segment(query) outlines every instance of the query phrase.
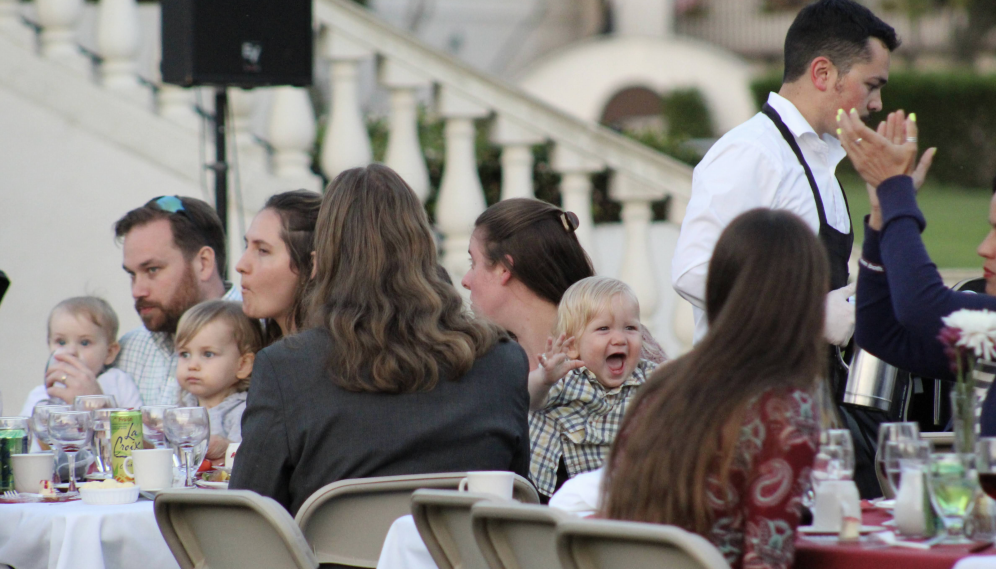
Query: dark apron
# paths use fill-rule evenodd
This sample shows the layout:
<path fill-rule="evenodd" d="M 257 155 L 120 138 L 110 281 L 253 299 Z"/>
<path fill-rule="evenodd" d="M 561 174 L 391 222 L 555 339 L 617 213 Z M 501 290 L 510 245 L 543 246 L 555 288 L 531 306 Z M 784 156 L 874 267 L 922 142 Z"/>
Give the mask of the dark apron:
<path fill-rule="evenodd" d="M 818 236 L 828 255 L 831 278 L 831 291 L 848 285 L 849 273 L 848 264 L 854 241 L 853 226 L 848 234 L 838 231 L 828 224 L 822 199 L 814 177 L 794 136 L 774 109 L 766 103 L 761 110 L 776 126 L 804 169 L 813 194 L 819 218 Z M 881 492 L 874 468 L 875 451 L 879 424 L 888 420 L 887 416 L 873 411 L 848 407 L 838 403 L 840 417 L 852 434 L 855 449 L 855 471 L 854 478 L 862 498 L 871 498 L 881 496 Z M 830 346 L 830 367 L 828 379 L 840 402 L 847 377 L 847 371 L 837 358 L 837 346 Z M 846 197 L 843 192 L 846 207 L 850 212 Z"/>

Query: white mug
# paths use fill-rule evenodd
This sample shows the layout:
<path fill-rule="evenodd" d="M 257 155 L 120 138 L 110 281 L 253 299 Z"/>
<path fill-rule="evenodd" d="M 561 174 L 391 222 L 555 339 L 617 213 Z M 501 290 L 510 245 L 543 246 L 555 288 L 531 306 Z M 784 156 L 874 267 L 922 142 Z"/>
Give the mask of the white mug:
<path fill-rule="evenodd" d="M 476 471 L 474 472 L 468 472 L 466 477 L 461 480 L 458 486 L 458 490 L 462 492 L 468 491 L 475 493 L 482 493 L 494 495 L 502 499 L 511 500 L 513 495 L 514 477 L 514 473 L 503 471 Z"/>
<path fill-rule="evenodd" d="M 172 487 L 174 470 L 173 469 L 173 449 L 135 449 L 130 456 L 125 459 L 123 466 L 126 474 L 134 479 L 135 484 L 143 490 L 151 491 Z"/>
<path fill-rule="evenodd" d="M 14 488 L 17 492 L 36 493 L 40 492 L 40 483 L 44 480 L 52 481 L 54 470 L 54 456 L 52 452 L 42 452 L 44 453 L 20 454 L 12 454 L 11 459 L 14 482 Z"/>
<path fill-rule="evenodd" d="M 228 446 L 226 451 L 224 463 L 227 468 L 233 468 L 236 456 L 240 443 L 230 443 Z"/>
<path fill-rule="evenodd" d="M 839 532 L 844 516 L 861 518 L 860 499 L 856 484 L 850 480 L 825 480 L 818 485 L 816 492 L 813 519 L 813 527 L 825 531 Z"/>

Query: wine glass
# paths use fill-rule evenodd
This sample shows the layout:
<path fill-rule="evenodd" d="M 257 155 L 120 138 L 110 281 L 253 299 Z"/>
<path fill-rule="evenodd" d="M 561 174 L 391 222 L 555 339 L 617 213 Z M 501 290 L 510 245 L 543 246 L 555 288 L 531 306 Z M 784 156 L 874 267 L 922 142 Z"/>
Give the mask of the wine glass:
<path fill-rule="evenodd" d="M 846 429 L 829 429 L 826 433 L 826 445 L 829 449 L 827 454 L 831 460 L 831 467 L 836 470 L 834 479 L 841 480 L 852 480 L 855 466 L 855 456 L 852 437 L 850 431 Z"/>
<path fill-rule="evenodd" d="M 207 440 L 210 435 L 210 430 L 208 414 L 206 409 L 202 407 L 178 407 L 165 410 L 164 425 L 166 436 L 170 443 L 182 449 L 184 456 L 184 462 L 186 473 L 186 487 L 193 487 L 193 474 L 196 468 L 191 462 L 191 457 L 194 447 Z"/>
<path fill-rule="evenodd" d="M 75 481 L 76 476 L 75 465 L 76 454 L 88 445 L 92 434 L 92 419 L 89 411 L 60 410 L 51 412 L 48 419 L 48 433 L 55 445 L 67 455 L 68 459 L 69 484 L 68 493 L 77 493 Z"/>
<path fill-rule="evenodd" d="M 977 486 L 976 474 L 967 463 L 970 457 L 957 453 L 932 453 L 930 457 L 928 468 L 928 484 L 931 501 L 943 521 L 948 534 L 942 543 L 947 544 L 966 544 L 972 542 L 964 537 L 963 532 L 964 520 L 968 506 L 974 496 Z"/>
<path fill-rule="evenodd" d="M 101 395 L 82 395 L 76 397 L 73 406 L 74 410 L 90 411 L 107 408 L 117 408 L 116 398 L 112 395 L 99 394 Z"/>
<path fill-rule="evenodd" d="M 145 442 L 156 448 L 169 448 L 164 431 L 164 416 L 166 410 L 178 407 L 175 405 L 149 405 L 141 407 L 142 420 L 143 426 L 143 438 Z"/>
<path fill-rule="evenodd" d="M 118 411 L 124 411 L 124 408 L 106 408 L 94 409 L 90 411 L 92 419 L 93 431 L 93 449 L 98 468 L 103 477 L 108 478 L 112 478 L 112 463 L 110 418 L 112 413 Z"/>
<path fill-rule="evenodd" d="M 886 468 L 884 450 L 888 442 L 919 439 L 919 425 L 914 422 L 892 422 L 881 424 L 879 428 L 875 461 L 876 472 L 886 498 L 895 498 L 895 493 L 889 483 Z"/>
<path fill-rule="evenodd" d="M 44 443 L 47 447 L 52 447 L 52 441 L 48 432 L 48 424 L 50 413 L 58 411 L 68 411 L 73 409 L 70 405 L 62 404 L 54 404 L 49 400 L 43 400 L 37 404 L 33 409 L 30 425 L 31 429 L 38 438 L 39 444 Z"/>
<path fill-rule="evenodd" d="M 45 380 L 48 376 L 49 368 L 59 362 L 55 357 L 56 355 L 64 352 L 65 348 L 58 348 L 51 352 L 45 367 L 43 377 L 43 385 L 45 384 Z M 50 397 L 50 402 L 53 404 L 66 404 L 68 403 L 57 397 Z"/>
<path fill-rule="evenodd" d="M 886 475 L 886 481 L 893 495 L 897 496 L 899 492 L 901 476 L 904 469 L 913 468 L 921 471 L 929 463 L 930 447 L 930 442 L 916 439 L 906 439 L 908 440 L 888 441 L 880 454 L 884 457 L 882 461 Z"/>
<path fill-rule="evenodd" d="M 976 464 L 980 486 L 985 493 L 996 501 L 996 437 L 983 437 L 978 440 L 976 447 Z"/>

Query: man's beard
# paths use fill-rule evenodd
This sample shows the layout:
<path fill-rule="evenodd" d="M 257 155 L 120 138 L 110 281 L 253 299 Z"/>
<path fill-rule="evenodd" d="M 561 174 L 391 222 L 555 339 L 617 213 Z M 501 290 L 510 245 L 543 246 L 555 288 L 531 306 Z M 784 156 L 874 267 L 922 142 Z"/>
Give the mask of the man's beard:
<path fill-rule="evenodd" d="M 144 300 L 136 300 L 135 307 L 146 328 L 151 332 L 165 332 L 171 335 L 175 334 L 179 320 L 185 311 L 199 302 L 199 290 L 197 280 L 192 270 L 187 268 L 183 278 L 172 298 L 165 305 Z M 142 316 L 141 309 L 150 308 L 157 309 Z"/>

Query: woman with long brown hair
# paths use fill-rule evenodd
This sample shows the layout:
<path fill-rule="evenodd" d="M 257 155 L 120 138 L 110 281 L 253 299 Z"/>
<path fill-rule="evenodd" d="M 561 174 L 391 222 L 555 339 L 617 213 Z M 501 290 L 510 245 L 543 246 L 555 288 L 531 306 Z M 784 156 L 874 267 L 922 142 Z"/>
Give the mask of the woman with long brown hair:
<path fill-rule="evenodd" d="M 528 361 L 522 349 L 495 326 L 474 319 L 464 308 L 458 292 L 439 275 L 434 239 L 424 209 L 415 194 L 393 170 L 377 164 L 345 171 L 333 180 L 324 196 L 316 228 L 315 282 L 310 297 L 309 328 L 258 353 L 243 422 L 243 440 L 230 487 L 250 489 L 273 498 L 295 513 L 307 497 L 322 486 L 341 479 L 388 475 L 479 470 L 510 470 L 524 476 L 528 474 Z"/>
<path fill-rule="evenodd" d="M 759 208 L 738 216 L 721 235 L 710 263 L 705 292 L 709 333 L 690 353 L 657 369 L 630 408 L 605 469 L 602 514 L 608 518 L 677 525 L 712 540 L 733 567 L 791 567 L 794 555 L 793 536 L 800 514 L 800 501 L 818 445 L 819 417 L 817 386 L 826 366 L 822 336 L 825 298 L 830 283 L 826 256 L 813 232 L 795 214 Z"/>

